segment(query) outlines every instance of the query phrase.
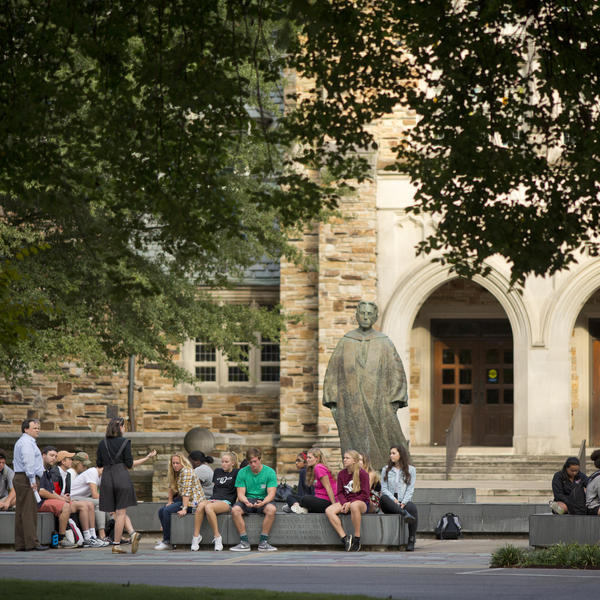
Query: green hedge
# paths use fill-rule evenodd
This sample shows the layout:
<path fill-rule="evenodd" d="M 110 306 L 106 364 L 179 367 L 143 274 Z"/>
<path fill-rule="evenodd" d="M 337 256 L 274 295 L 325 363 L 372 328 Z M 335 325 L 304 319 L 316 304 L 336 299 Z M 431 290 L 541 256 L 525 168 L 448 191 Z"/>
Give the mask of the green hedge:
<path fill-rule="evenodd" d="M 519 548 L 511 545 L 507 545 L 499 549 L 492 554 L 490 566 L 495 568 L 502 567 L 544 567 L 585 569 L 600 568 L 600 545 L 583 545 L 576 543 L 567 544 L 561 543 L 542 549 L 533 549 Z"/>

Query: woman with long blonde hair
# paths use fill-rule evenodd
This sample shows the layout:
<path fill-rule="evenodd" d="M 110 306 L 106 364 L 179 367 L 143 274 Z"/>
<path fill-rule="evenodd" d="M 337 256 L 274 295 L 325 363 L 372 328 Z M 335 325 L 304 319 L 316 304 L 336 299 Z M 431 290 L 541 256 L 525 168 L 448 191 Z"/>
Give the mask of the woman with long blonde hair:
<path fill-rule="evenodd" d="M 368 473 L 360 467 L 360 454 L 353 450 L 347 450 L 343 455 L 343 462 L 344 468 L 338 473 L 337 482 L 337 494 L 335 503 L 326 508 L 325 512 L 331 524 L 340 537 L 346 551 L 360 551 L 360 541 L 361 521 L 362 515 L 368 510 L 370 485 Z M 355 535 L 346 534 L 342 525 L 339 514 L 346 514 L 350 513 Z"/>
<path fill-rule="evenodd" d="M 291 510 L 299 514 L 304 513 L 324 513 L 328 507 L 336 502 L 335 498 L 337 490 L 337 485 L 330 470 L 327 466 L 322 451 L 318 448 L 313 448 L 307 452 L 306 460 L 307 464 L 306 477 L 306 483 L 309 487 L 314 485 L 314 494 L 306 494 L 301 497 L 299 502 L 292 505 Z"/>
<path fill-rule="evenodd" d="M 381 497 L 381 479 L 379 473 L 373 469 L 368 453 L 360 453 L 360 466 L 369 474 L 370 490 L 370 501 L 368 511 L 370 513 L 376 513 L 379 509 Z"/>
<path fill-rule="evenodd" d="M 221 467 L 214 470 L 212 483 L 214 484 L 211 499 L 200 502 L 197 507 L 194 522 L 194 530 L 191 547 L 191 551 L 197 551 L 202 538 L 200 531 L 204 516 L 205 515 L 213 531 L 214 537 L 214 551 L 223 551 L 222 537 L 218 527 L 217 515 L 230 512 L 231 507 L 237 498 L 237 493 L 235 482 L 239 470 L 237 455 L 232 451 L 221 454 Z"/>
<path fill-rule="evenodd" d="M 168 470 L 168 501 L 166 505 L 160 508 L 158 516 L 162 526 L 163 538 L 153 549 L 158 550 L 166 550 L 170 548 L 170 535 L 171 515 L 175 513 L 182 517 L 191 512 L 193 508 L 203 501 L 205 497 L 198 479 L 193 470 L 190 461 L 180 452 L 176 452 L 171 457 Z"/>

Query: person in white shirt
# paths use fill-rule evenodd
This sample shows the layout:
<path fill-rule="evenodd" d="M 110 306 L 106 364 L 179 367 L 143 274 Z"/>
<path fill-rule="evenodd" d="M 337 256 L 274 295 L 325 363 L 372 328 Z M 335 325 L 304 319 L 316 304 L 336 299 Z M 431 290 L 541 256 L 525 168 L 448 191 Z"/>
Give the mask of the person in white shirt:
<path fill-rule="evenodd" d="M 94 503 L 95 507 L 95 517 L 96 525 L 100 539 L 105 540 L 106 536 L 105 528 L 106 526 L 106 513 L 99 510 L 99 490 L 102 468 L 92 467 L 85 469 L 83 463 L 78 462 L 75 469 L 79 472 L 71 484 L 71 498 L 74 500 L 85 500 Z"/>
<path fill-rule="evenodd" d="M 189 454 L 188 458 L 201 485 L 206 498 L 207 499 L 213 498 L 212 496 L 214 485 L 213 480 L 214 474 L 213 469 L 208 465 L 214 463 L 214 457 L 205 455 L 202 451 L 194 450 Z"/>

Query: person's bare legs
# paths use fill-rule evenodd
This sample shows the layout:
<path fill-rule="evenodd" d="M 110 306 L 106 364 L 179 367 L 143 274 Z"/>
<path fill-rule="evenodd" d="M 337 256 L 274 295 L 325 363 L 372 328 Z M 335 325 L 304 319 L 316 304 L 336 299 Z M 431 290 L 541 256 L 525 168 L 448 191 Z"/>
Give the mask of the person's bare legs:
<path fill-rule="evenodd" d="M 124 528 L 127 517 L 126 513 L 126 509 L 117 509 L 115 512 L 114 538 L 114 541 L 116 544 L 120 543 Z"/>
<path fill-rule="evenodd" d="M 270 503 L 265 506 L 263 510 L 264 516 L 262 528 L 262 534 L 268 536 L 275 520 L 276 506 Z"/>
<path fill-rule="evenodd" d="M 237 530 L 240 535 L 246 535 L 246 529 L 244 520 L 243 515 L 243 509 L 239 506 L 234 506 L 231 511 L 232 519 Z"/>
<path fill-rule="evenodd" d="M 338 502 L 326 507 L 325 513 L 329 521 L 335 530 L 338 534 L 340 538 L 344 538 L 346 534 L 344 530 L 342 525 L 341 520 L 338 515 L 342 512 L 342 505 Z"/>
<path fill-rule="evenodd" d="M 58 532 L 61 536 L 65 534 L 69 519 L 72 513 L 70 503 L 65 502 L 63 506 L 62 511 L 58 518 L 59 524 Z"/>
<path fill-rule="evenodd" d="M 354 528 L 354 536 L 360 538 L 361 524 L 361 520 L 362 514 L 366 512 L 367 508 L 366 504 L 363 501 L 358 500 L 351 502 L 350 509 L 351 518 Z"/>
<path fill-rule="evenodd" d="M 218 501 L 216 502 L 209 502 L 205 507 L 205 512 L 207 520 L 213 531 L 215 538 L 221 537 L 218 527 L 218 522 L 217 515 L 220 514 L 229 512 L 230 506 L 226 502 Z"/>
<path fill-rule="evenodd" d="M 200 531 L 203 520 L 206 507 L 209 504 L 207 500 L 201 502 L 197 505 L 195 514 L 194 519 L 194 529 L 193 536 L 197 538 L 200 534 Z"/>

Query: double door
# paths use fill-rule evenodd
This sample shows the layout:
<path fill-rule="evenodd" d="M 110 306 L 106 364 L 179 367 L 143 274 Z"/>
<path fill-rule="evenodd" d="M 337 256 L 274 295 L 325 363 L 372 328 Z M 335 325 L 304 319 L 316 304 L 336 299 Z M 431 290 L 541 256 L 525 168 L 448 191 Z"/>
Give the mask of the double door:
<path fill-rule="evenodd" d="M 513 434 L 513 408 L 514 400 L 513 351 L 512 338 L 507 339 L 489 340 L 434 340 L 434 402 L 433 437 L 436 444 L 445 445 L 445 432 L 449 425 L 457 404 L 462 404 L 462 419 L 463 445 L 484 446 L 511 446 Z"/>

